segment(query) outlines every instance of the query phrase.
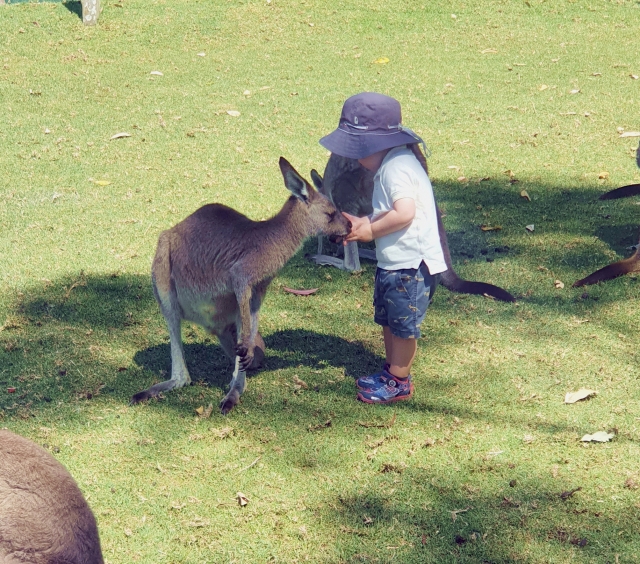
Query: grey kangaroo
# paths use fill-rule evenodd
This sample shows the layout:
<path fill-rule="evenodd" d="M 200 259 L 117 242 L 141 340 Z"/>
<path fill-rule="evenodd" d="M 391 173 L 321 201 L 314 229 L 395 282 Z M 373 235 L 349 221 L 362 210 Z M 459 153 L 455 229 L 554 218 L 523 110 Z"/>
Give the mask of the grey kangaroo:
<path fill-rule="evenodd" d="M 187 385 L 191 380 L 185 363 L 181 335 L 181 323 L 183 319 L 196 323 L 217 336 L 224 351 L 235 364 L 229 391 L 220 404 L 221 413 L 226 414 L 237 404 L 246 386 L 246 370 L 258 368 L 264 357 L 265 344 L 258 330 L 258 312 L 267 289 L 274 276 L 295 253 L 305 238 L 322 232 L 333 237 L 344 237 L 351 228 L 350 223 L 325 196 L 316 191 L 282 156 L 279 162 L 285 185 L 293 193 L 277 215 L 265 221 L 254 221 L 222 204 L 205 205 L 172 228 L 161 233 L 152 267 L 152 280 L 155 295 L 168 326 L 172 361 L 171 378 L 134 395 L 131 402 L 137 403 L 169 390 Z"/>
<path fill-rule="evenodd" d="M 314 169 L 311 173 L 312 179 L 317 188 L 329 198 L 339 210 L 361 217 L 372 212 L 372 197 L 374 173 L 366 169 L 355 160 L 331 154 L 324 172 L 324 180 Z M 438 227 L 442 249 L 448 269 L 439 276 L 440 283 L 450 291 L 455 292 L 490 296 L 500 301 L 515 302 L 515 297 L 505 290 L 492 284 L 461 279 L 453 268 L 446 233 L 439 208 L 438 210 Z M 342 267 L 348 270 L 359 270 L 359 252 L 363 257 L 375 260 L 375 254 L 370 255 L 366 250 L 358 250 L 356 242 L 349 243 L 344 250 L 344 261 L 337 261 L 331 257 L 322 256 L 322 243 L 319 237 L 318 255 L 312 256 L 313 260 L 322 264 L 338 264 L 343 263 Z M 417 143 L 408 145 L 428 175 L 427 162 Z"/>
<path fill-rule="evenodd" d="M 103 560 L 95 518 L 72 476 L 51 454 L 31 441 L 5 430 L 0 430 L 0 563 L 8 564 L 103 564 Z"/>

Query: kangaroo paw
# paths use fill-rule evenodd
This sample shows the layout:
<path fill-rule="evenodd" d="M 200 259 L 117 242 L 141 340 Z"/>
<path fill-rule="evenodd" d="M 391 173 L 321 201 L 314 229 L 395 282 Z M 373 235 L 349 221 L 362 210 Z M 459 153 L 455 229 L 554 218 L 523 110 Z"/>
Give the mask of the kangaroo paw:
<path fill-rule="evenodd" d="M 240 370 L 246 371 L 252 365 L 254 358 L 254 354 L 248 350 L 248 348 L 240 344 L 236 348 L 236 354 L 239 358 L 239 364 Z"/>

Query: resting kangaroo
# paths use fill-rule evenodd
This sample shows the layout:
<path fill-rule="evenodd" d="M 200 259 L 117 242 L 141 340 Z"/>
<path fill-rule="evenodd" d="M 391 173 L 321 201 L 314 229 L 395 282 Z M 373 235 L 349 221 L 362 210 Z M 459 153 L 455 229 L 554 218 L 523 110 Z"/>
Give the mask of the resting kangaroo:
<path fill-rule="evenodd" d="M 573 287 L 580 287 L 610 280 L 629 273 L 640 272 L 640 242 L 639 240 L 635 253 L 626 259 L 610 264 L 594 272 L 588 276 L 573 283 Z M 632 184 L 612 190 L 601 195 L 599 199 L 604 200 L 615 199 L 640 195 L 640 184 Z M 636 163 L 640 168 L 640 144 L 636 152 Z"/>
<path fill-rule="evenodd" d="M 58 461 L 45 450 L 29 440 L 5 430 L 0 430 L 0 563 L 8 564 L 103 564 L 99 536 L 94 516 L 72 476 Z"/>
<path fill-rule="evenodd" d="M 282 156 L 279 163 L 286 187 L 293 193 L 277 215 L 265 221 L 254 221 L 222 204 L 207 204 L 172 228 L 161 233 L 152 267 L 152 279 L 154 292 L 169 329 L 172 365 L 171 378 L 133 396 L 133 404 L 157 395 L 161 392 L 184 386 L 191 381 L 184 359 L 180 328 L 182 319 L 196 323 L 218 337 L 223 350 L 235 363 L 230 389 L 220 404 L 221 412 L 226 415 L 237 403 L 246 386 L 246 369 L 259 367 L 264 357 L 264 342 L 258 331 L 258 312 L 269 284 L 277 272 L 295 253 L 305 238 L 322 232 L 335 236 L 345 236 L 350 230 L 350 223 L 326 198 L 311 187 Z"/>
<path fill-rule="evenodd" d="M 372 213 L 373 173 L 360 165 L 357 160 L 331 154 L 325 169 L 324 179 L 314 170 L 311 175 L 318 190 L 325 194 L 339 210 L 361 217 Z M 462 280 L 453 269 L 446 233 L 438 207 L 438 227 L 442 249 L 448 270 L 440 274 L 440 283 L 449 290 L 455 292 L 490 296 L 501 301 L 514 302 L 515 298 L 510 293 L 499 287 L 487 283 Z M 357 244 L 353 242 L 348 244 L 345 250 L 344 268 L 351 270 L 359 268 Z M 428 174 L 427 162 L 417 143 L 409 146 Z M 337 265 L 333 258 L 320 255 L 322 251 L 320 241 L 318 255 L 311 257 L 317 262 Z M 363 254 L 367 258 L 376 258 Z"/>

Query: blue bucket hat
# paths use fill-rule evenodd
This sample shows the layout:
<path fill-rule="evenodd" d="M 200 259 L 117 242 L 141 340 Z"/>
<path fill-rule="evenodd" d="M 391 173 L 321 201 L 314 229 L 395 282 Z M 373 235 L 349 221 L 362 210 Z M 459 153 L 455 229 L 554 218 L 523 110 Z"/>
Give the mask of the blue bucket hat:
<path fill-rule="evenodd" d="M 411 130 L 402 126 L 400 103 L 396 99 L 382 94 L 371 92 L 364 92 L 353 96 L 347 99 L 343 106 L 338 128 L 328 135 L 319 140 L 320 144 L 331 152 L 344 157 L 355 159 L 360 159 L 382 150 L 413 143 L 420 143 L 424 145 L 424 141 Z"/>

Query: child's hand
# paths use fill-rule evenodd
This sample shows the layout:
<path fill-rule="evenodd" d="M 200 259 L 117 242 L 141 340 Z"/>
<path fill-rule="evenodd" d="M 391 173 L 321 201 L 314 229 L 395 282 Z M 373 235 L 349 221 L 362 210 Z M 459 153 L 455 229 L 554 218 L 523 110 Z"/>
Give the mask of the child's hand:
<path fill-rule="evenodd" d="M 344 239 L 343 244 L 345 245 L 349 242 L 353 241 L 368 242 L 372 241 L 373 237 L 370 220 L 367 216 L 361 217 L 354 216 L 345 212 L 342 212 L 345 217 L 351 222 L 352 226 L 350 231 Z"/>

